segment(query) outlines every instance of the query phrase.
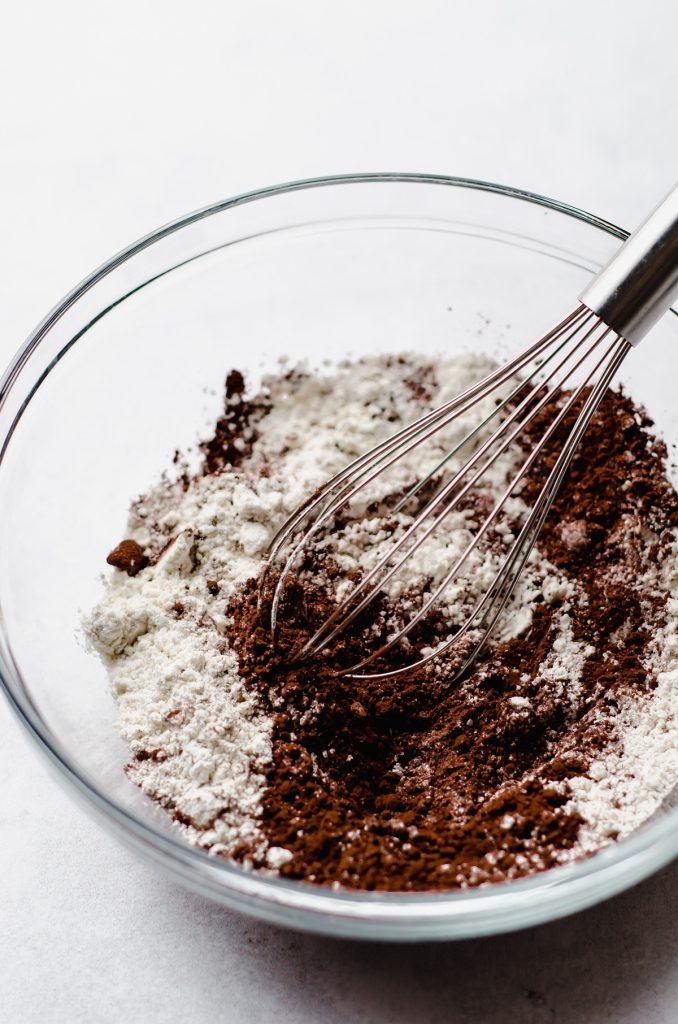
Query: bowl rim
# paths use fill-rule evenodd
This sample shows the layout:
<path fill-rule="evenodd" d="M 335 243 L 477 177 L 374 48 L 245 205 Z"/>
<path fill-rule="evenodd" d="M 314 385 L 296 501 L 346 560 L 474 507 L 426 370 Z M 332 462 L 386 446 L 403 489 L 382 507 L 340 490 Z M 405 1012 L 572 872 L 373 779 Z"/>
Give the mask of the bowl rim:
<path fill-rule="evenodd" d="M 658 869 L 678 854 L 675 824 L 678 808 L 609 847 L 586 858 L 529 877 L 461 891 L 418 893 L 339 891 L 303 882 L 264 876 L 211 856 L 135 817 L 103 792 L 69 761 L 69 756 L 30 698 L 14 658 L 0 608 L 0 685 L 15 713 L 61 781 L 130 844 L 195 889 L 232 906 L 275 922 L 322 933 L 370 938 L 411 939 L 467 937 L 511 930 L 573 912 L 608 896 Z M 330 186 L 393 183 L 430 184 L 491 193 L 507 198 L 534 204 L 580 221 L 624 241 L 629 232 L 602 218 L 571 205 L 534 192 L 479 179 L 435 174 L 372 172 L 308 178 L 245 192 L 190 212 L 141 237 L 95 269 L 61 299 L 38 324 L 10 362 L 0 381 L 0 411 L 34 350 L 69 309 L 97 283 L 145 249 L 173 233 L 233 207 L 287 193 Z M 0 445 L 0 465 L 16 425 L 31 402 L 24 402 Z M 525 894 L 554 893 L 554 900 L 524 900 Z M 647 855 L 665 839 L 666 845 L 660 857 Z M 624 867 L 631 861 L 637 865 L 631 881 Z"/>

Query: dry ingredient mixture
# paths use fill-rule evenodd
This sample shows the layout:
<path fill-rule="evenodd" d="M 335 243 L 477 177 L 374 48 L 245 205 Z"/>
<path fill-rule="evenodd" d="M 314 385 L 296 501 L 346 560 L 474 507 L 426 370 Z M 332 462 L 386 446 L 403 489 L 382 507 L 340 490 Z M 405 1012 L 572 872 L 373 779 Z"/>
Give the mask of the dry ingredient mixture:
<path fill-rule="evenodd" d="M 379 598 L 378 608 L 320 659 L 291 665 L 288 653 L 317 626 L 412 517 L 406 510 L 392 515 L 393 504 L 423 472 L 418 452 L 370 490 L 362 508 L 315 545 L 286 588 L 279 644 L 273 651 L 258 581 L 269 540 L 296 506 L 354 456 L 469 386 L 490 368 L 486 360 L 469 355 L 434 363 L 408 353 L 399 357 L 362 359 L 327 377 L 297 369 L 269 377 L 254 397 L 237 370 L 227 378 L 224 413 L 204 448 L 201 472 L 163 480 L 132 506 L 126 538 L 107 557 L 116 570 L 87 624 L 89 638 L 108 664 L 120 716 L 120 731 L 132 750 L 127 776 L 172 815 L 192 843 L 243 865 L 335 887 L 401 890 L 451 889 L 527 875 L 585 855 L 631 832 L 656 811 L 678 780 L 678 496 L 667 479 L 666 451 L 645 413 L 617 391 L 606 394 L 490 646 L 461 680 L 455 679 L 457 658 L 445 656 L 408 675 L 386 680 L 355 680 L 335 675 L 404 622 L 447 571 L 533 441 L 527 435 L 498 461 L 473 499 L 451 515 Z M 507 505 L 508 517 L 488 538 L 464 577 L 417 627 L 412 649 L 430 650 L 451 634 L 491 579 L 545 478 L 551 453 Z M 433 464 L 465 434 L 472 420 L 463 417 L 435 438 L 428 454 Z M 398 649 L 388 656 L 396 667 L 408 653 Z"/>

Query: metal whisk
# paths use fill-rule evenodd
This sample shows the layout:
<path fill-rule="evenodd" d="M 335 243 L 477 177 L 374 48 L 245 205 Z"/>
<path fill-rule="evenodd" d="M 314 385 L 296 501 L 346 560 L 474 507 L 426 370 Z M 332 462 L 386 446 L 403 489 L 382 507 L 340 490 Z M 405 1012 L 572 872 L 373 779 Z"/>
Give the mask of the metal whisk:
<path fill-rule="evenodd" d="M 330 646 L 373 601 L 443 521 L 481 485 L 488 470 L 540 418 L 544 422 L 550 402 L 553 416 L 464 550 L 417 611 L 396 634 L 341 674 L 376 679 L 398 675 L 423 665 L 466 640 L 470 647 L 458 672 L 465 670 L 483 648 L 518 581 L 557 491 L 591 419 L 626 355 L 667 311 L 678 296 L 678 185 L 627 241 L 580 295 L 580 304 L 544 336 L 451 401 L 416 420 L 349 464 L 289 518 L 270 545 L 267 569 L 281 565 L 271 604 L 271 628 L 275 636 L 286 581 L 313 538 L 321 534 L 361 491 L 410 452 L 486 399 L 495 397 L 496 406 L 479 420 L 438 464 L 408 491 L 393 511 L 398 512 L 454 459 L 467 452 L 467 458 L 420 508 L 409 525 L 339 603 L 335 610 L 293 657 L 298 659 L 316 655 Z M 453 636 L 417 660 L 388 671 L 361 672 L 402 641 L 431 610 L 446 589 L 459 578 L 476 548 L 491 533 L 508 501 L 557 436 L 569 416 L 576 416 L 517 537 L 511 542 L 492 581 Z M 497 427 L 483 440 L 488 425 L 494 421 Z M 577 383 L 564 396 L 564 390 L 576 375 Z"/>

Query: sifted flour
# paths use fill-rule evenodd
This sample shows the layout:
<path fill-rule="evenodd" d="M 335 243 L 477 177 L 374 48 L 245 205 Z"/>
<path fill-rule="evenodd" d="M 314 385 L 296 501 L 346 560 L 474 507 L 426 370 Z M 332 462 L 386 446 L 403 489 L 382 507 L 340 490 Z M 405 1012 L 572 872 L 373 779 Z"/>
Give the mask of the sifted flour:
<path fill-rule="evenodd" d="M 678 781 L 678 531 L 675 531 L 664 562 L 649 574 L 643 583 L 666 602 L 666 622 L 653 639 L 647 661 L 648 670 L 657 682 L 650 701 L 639 703 L 628 695 L 619 708 L 617 734 L 607 750 L 590 764 L 587 777 L 571 779 L 569 785 L 572 798 L 569 806 L 584 818 L 579 838 L 579 851 L 592 852 L 612 837 L 626 837 L 656 812 L 663 800 L 671 795 Z"/>

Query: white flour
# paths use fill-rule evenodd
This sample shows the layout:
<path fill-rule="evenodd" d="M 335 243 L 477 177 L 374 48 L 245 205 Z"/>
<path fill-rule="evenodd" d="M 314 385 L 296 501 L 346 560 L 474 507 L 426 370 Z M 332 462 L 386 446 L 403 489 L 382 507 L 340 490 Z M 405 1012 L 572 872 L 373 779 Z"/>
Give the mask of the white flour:
<path fill-rule="evenodd" d="M 330 377 L 271 377 L 267 382 L 273 408 L 256 426 L 259 436 L 239 470 L 191 481 L 187 489 L 166 482 L 156 487 L 132 513 L 127 534 L 152 552 L 175 538 L 156 563 L 133 577 L 115 571 L 86 626 L 91 642 L 107 661 L 119 710 L 119 729 L 135 757 L 128 770 L 131 779 L 174 814 L 189 840 L 215 852 L 232 852 L 242 843 L 262 856 L 266 846 L 258 824 L 271 751 L 272 721 L 241 683 L 236 658 L 225 640 L 224 606 L 239 585 L 259 573 L 271 537 L 298 504 L 349 461 L 423 413 L 468 387 L 491 367 L 473 355 L 441 362 L 434 370 L 416 355 L 403 361 L 365 359 Z M 661 672 L 652 700 L 629 702 L 621 717 L 618 742 L 593 767 L 591 779 L 572 779 L 572 805 L 588 820 L 574 854 L 599 848 L 616 831 L 626 834 L 651 814 L 676 779 L 676 707 L 678 700 L 678 620 L 677 551 L 674 565 L 656 585 L 672 592 L 672 619 L 656 642 L 648 669 Z M 561 602 L 554 648 L 539 673 L 576 707 L 581 674 L 589 652 L 572 636 L 566 598 L 574 599 L 573 585 L 535 551 L 496 632 L 501 640 L 528 630 L 536 602 Z M 462 511 L 449 516 L 387 589 L 403 615 L 414 610 L 407 591 L 431 592 L 471 537 L 468 515 Z M 513 538 L 506 528 L 497 532 L 489 549 L 475 554 L 463 578 L 445 592 L 441 607 L 450 625 L 459 620 L 460 610 L 483 595 Z M 420 450 L 403 459 L 387 477 L 372 484 L 365 503 L 410 486 L 480 419 L 477 408 L 472 419 L 458 420 L 431 444 L 423 466 Z M 326 543 L 344 571 L 369 568 L 389 541 L 378 522 L 365 518 Z M 519 452 L 509 450 L 492 469 L 484 483 L 489 497 L 496 499 L 508 482 Z M 290 854 L 277 847 L 267 851 L 268 867 L 276 871 Z M 510 516 L 519 522 L 527 510 L 518 497 L 510 499 Z M 524 713 L 530 702 L 518 693 L 511 700 L 517 714 Z M 428 393 L 423 401 L 405 377 L 411 382 L 425 382 Z M 402 512 L 401 530 L 412 520 Z"/>
<path fill-rule="evenodd" d="M 238 472 L 199 478 L 184 492 L 179 484 L 160 484 L 132 513 L 127 534 L 145 547 L 158 550 L 170 537 L 177 537 L 157 563 L 133 577 L 115 571 L 103 598 L 90 617 L 86 628 L 93 645 L 106 658 L 119 711 L 119 729 L 135 757 L 127 772 L 143 791 L 173 812 L 189 839 L 215 852 L 230 851 L 243 841 L 255 847 L 264 843 L 257 826 L 271 749 L 271 721 L 242 686 L 235 659 L 223 636 L 226 624 L 222 609 L 237 585 L 258 574 L 269 542 L 286 517 L 311 492 L 353 458 L 421 414 L 421 406 L 403 379 L 403 365 L 385 366 L 382 360 L 366 360 L 333 377 L 270 378 L 272 410 L 257 426 L 260 436 L 250 457 Z M 487 362 L 471 356 L 440 365 L 430 401 L 438 405 L 467 387 L 488 369 Z M 430 456 L 437 461 L 445 452 L 443 441 L 462 436 L 471 421 L 457 421 Z M 403 484 L 411 484 L 420 467 L 414 457 L 398 466 L 397 474 Z M 453 525 L 446 540 L 454 548 L 468 532 L 466 526 Z M 414 380 L 425 374 L 425 363 L 411 356 L 408 363 Z M 279 867 L 281 852 L 268 850 L 271 868 Z M 207 589 L 207 579 L 219 585 L 218 602 Z M 270 476 L 260 474 L 263 465 L 270 466 Z"/>
<path fill-rule="evenodd" d="M 589 768 L 589 778 L 572 778 L 569 783 L 573 795 L 568 808 L 579 811 L 586 823 L 580 830 L 577 852 L 593 852 L 612 837 L 626 837 L 657 811 L 663 800 L 673 793 L 678 782 L 678 530 L 669 557 L 652 575 L 652 579 L 644 578 L 643 584 L 668 597 L 666 603 L 666 625 L 655 635 L 647 668 L 656 676 L 657 684 L 650 699 L 642 702 L 624 699 L 620 708 L 616 740 Z"/>

